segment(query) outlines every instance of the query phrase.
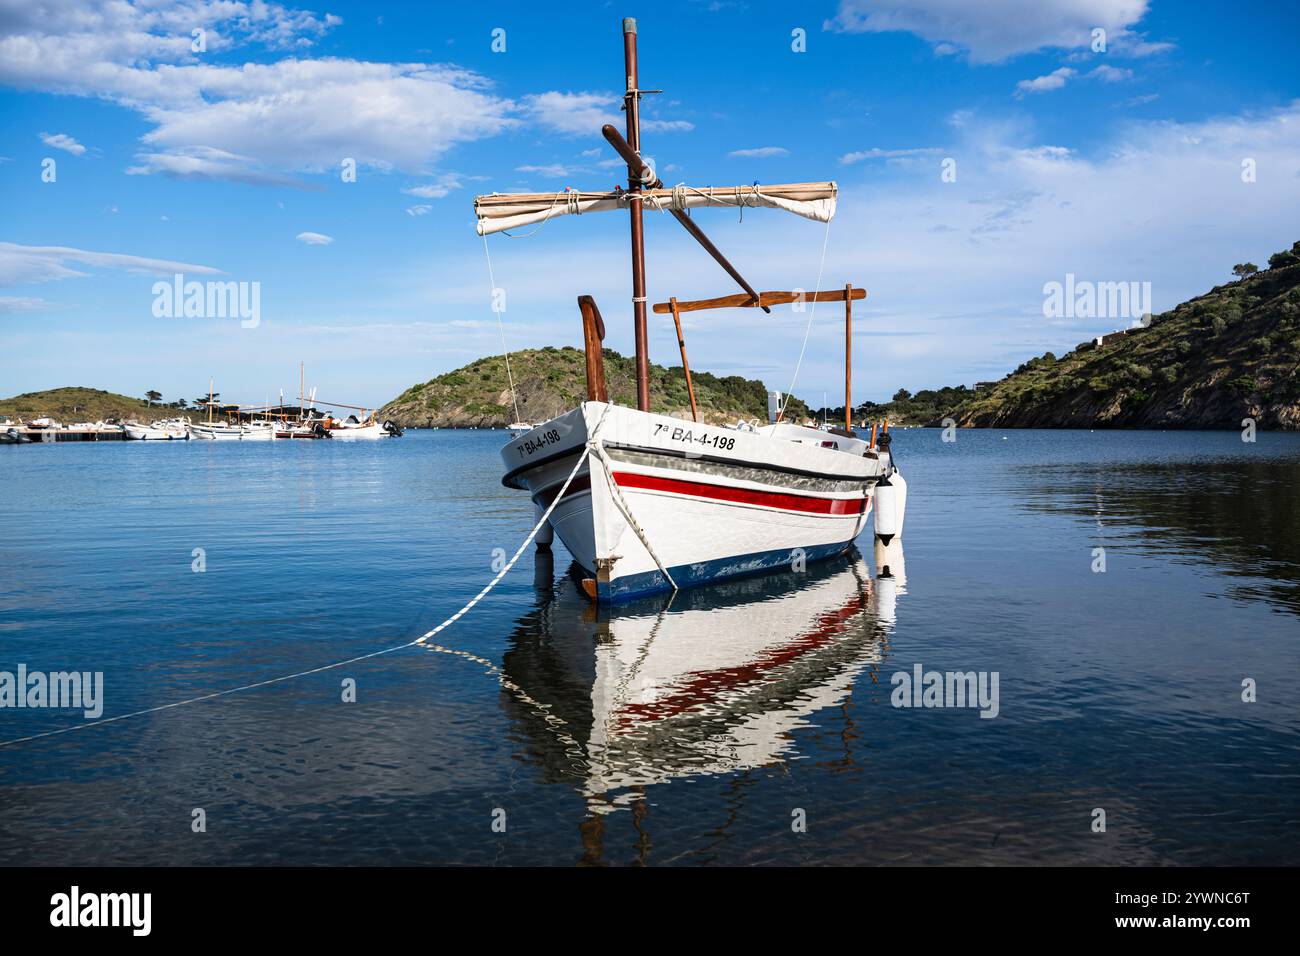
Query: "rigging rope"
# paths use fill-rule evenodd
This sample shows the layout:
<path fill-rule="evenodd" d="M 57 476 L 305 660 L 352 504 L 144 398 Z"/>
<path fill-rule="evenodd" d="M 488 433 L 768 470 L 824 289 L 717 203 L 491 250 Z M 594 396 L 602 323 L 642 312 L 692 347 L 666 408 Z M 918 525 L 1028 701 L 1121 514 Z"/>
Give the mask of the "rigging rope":
<path fill-rule="evenodd" d="M 826 258 L 830 226 L 829 218 L 826 223 L 816 286 L 813 301 L 805 331 L 801 348 L 789 389 L 784 396 L 779 409 L 778 421 L 785 421 L 785 410 L 797 381 L 805 353 L 814 319 L 817 302 L 817 294 L 820 290 Z"/>
<path fill-rule="evenodd" d="M 503 310 L 498 307 L 496 302 L 492 300 L 492 307 L 496 315 L 505 361 L 514 412 L 514 422 L 519 424 L 520 420 L 517 396 L 510 363 L 510 355 L 506 343 L 501 315 Z M 483 239 L 489 277 L 490 289 L 490 297 L 495 297 L 496 289 L 487 237 L 485 234 Z"/>

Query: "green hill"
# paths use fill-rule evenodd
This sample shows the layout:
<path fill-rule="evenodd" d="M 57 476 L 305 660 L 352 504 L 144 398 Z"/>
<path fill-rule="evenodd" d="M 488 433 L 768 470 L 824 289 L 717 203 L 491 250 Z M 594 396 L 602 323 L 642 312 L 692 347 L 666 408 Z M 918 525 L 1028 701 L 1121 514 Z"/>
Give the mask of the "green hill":
<path fill-rule="evenodd" d="M 515 420 L 504 357 L 489 356 L 408 389 L 380 410 L 379 418 L 392 420 L 405 427 L 500 427 Z M 584 352 L 571 347 L 547 348 L 510 353 L 510 364 L 516 386 L 520 419 L 531 422 L 544 421 L 578 405 L 586 396 Z M 734 422 L 737 418 L 767 420 L 767 390 L 762 382 L 735 376 L 720 377 L 692 369 L 692 379 L 702 420 L 716 423 Z M 652 411 L 668 414 L 689 415 L 690 406 L 683 370 L 679 367 L 650 366 Z M 636 404 L 634 360 L 607 348 L 604 353 L 607 386 L 612 403 L 632 406 Z M 807 415 L 806 405 L 793 399 L 788 407 L 793 418 Z"/>
<path fill-rule="evenodd" d="M 144 400 L 97 389 L 78 387 L 66 387 L 22 394 L 6 399 L 0 399 L 0 416 L 26 420 L 47 416 L 66 424 L 75 422 L 137 419 L 146 422 L 178 414 L 174 408 L 162 407 L 156 401 L 151 406 Z"/>
<path fill-rule="evenodd" d="M 949 412 L 936 414 L 931 425 L 949 416 L 965 427 L 1103 427 L 1239 429 L 1244 418 L 1253 418 L 1261 429 L 1294 430 L 1300 427 L 1300 250 L 1299 241 L 1289 250 L 1271 256 L 1269 269 L 1216 288 L 1152 318 L 1148 326 L 1131 329 L 1100 347 L 1089 342 L 1058 358 L 1051 353 L 1029 360 L 997 383 L 961 399 Z"/>

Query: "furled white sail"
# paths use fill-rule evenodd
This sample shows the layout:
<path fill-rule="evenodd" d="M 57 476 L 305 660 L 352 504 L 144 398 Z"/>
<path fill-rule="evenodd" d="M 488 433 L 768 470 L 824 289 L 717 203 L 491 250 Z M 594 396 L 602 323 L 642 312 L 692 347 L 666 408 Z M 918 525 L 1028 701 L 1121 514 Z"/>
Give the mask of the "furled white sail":
<path fill-rule="evenodd" d="M 742 208 L 778 208 L 818 222 L 828 222 L 835 215 L 837 187 L 833 181 L 812 183 L 726 187 L 692 187 L 683 185 L 642 191 L 640 200 L 633 200 L 628 191 L 596 192 L 565 191 L 554 193 L 526 194 L 493 194 L 477 197 L 475 201 L 478 235 L 485 235 L 539 223 L 564 215 L 579 215 L 625 208 L 630 201 L 641 201 L 647 211 L 681 210 L 710 206 Z"/>

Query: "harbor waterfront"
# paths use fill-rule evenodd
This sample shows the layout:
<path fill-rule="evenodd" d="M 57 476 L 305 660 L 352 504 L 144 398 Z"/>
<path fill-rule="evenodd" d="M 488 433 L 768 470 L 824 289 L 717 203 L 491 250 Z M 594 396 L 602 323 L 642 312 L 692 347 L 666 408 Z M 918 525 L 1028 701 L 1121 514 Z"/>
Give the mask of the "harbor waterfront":
<path fill-rule="evenodd" d="M 549 554 L 530 547 L 497 588 L 433 642 L 280 683 L 95 727 L 74 707 L 0 705 L 3 741 L 84 724 L 86 729 L 0 748 L 0 863 L 9 864 L 999 864 L 1299 864 L 1300 660 L 1294 651 L 1300 613 L 1300 434 L 1219 432 L 975 430 L 906 429 L 892 443 L 913 487 L 905 540 L 882 572 L 869 529 L 847 555 L 610 608 L 590 604 L 559 538 Z M 417 430 L 399 442 L 290 442 L 271 456 L 237 442 L 124 442 L 0 451 L 0 474 L 10 491 L 0 557 L 0 673 L 103 675 L 94 701 L 105 719 L 291 674 L 408 643 L 466 604 L 512 555 L 535 520 L 532 503 L 499 483 L 504 430 Z M 971 676 L 969 700 L 953 699 L 951 675 Z"/>

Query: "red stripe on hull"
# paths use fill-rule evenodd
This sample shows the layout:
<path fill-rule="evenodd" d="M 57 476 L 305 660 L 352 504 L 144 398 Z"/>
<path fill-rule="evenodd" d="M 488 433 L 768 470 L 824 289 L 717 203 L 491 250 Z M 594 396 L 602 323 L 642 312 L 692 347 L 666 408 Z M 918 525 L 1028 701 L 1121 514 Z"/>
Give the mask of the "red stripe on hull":
<path fill-rule="evenodd" d="M 815 514 L 834 515 L 858 515 L 864 513 L 867 503 L 867 497 L 852 499 L 833 499 L 730 487 L 628 472 L 614 472 L 614 480 L 621 487 L 663 491 L 690 496 Z"/>

